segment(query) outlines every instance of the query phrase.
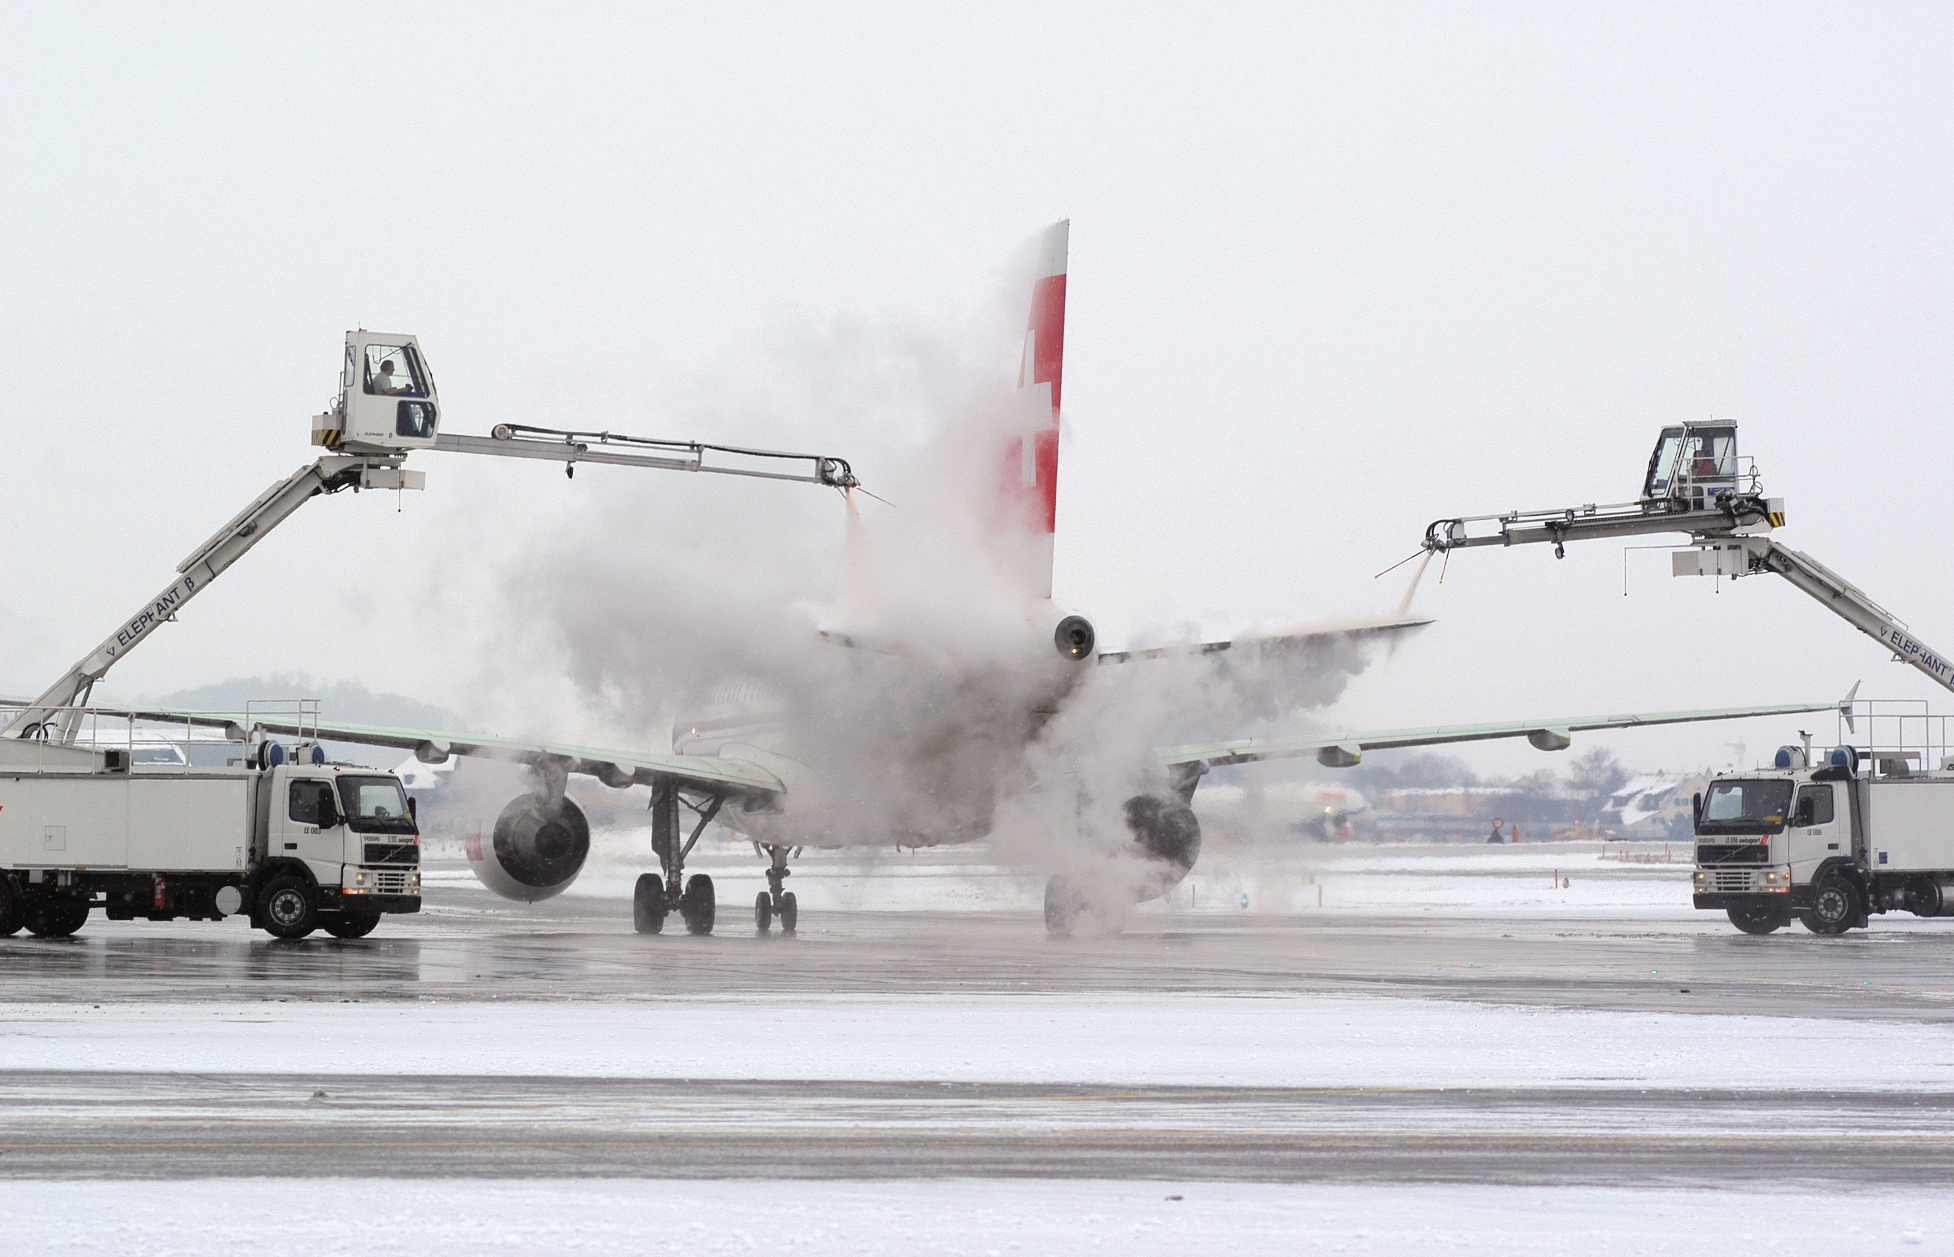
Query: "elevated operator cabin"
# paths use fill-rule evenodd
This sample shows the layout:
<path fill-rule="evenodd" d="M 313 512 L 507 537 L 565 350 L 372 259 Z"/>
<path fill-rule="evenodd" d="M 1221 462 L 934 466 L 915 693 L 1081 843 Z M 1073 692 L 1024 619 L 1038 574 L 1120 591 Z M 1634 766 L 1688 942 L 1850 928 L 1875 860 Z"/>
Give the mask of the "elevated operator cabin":
<path fill-rule="evenodd" d="M 1660 502 L 1681 504 L 1670 509 L 1698 510 L 1715 507 L 1718 497 L 1738 491 L 1739 474 L 1735 424 L 1687 424 L 1663 428 L 1650 460 L 1641 499 L 1647 505 Z"/>
<path fill-rule="evenodd" d="M 439 413 L 436 387 L 414 336 L 357 330 L 347 332 L 341 392 L 332 409 L 314 418 L 313 443 L 352 454 L 387 454 L 431 447 L 437 437 Z"/>

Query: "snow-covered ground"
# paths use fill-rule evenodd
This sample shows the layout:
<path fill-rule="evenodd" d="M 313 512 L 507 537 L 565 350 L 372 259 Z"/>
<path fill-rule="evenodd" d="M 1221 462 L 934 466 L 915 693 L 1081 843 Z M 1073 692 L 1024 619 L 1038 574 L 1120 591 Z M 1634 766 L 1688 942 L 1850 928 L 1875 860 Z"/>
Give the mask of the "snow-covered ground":
<path fill-rule="evenodd" d="M 1846 1079 L 1862 1089 L 1954 1089 L 1954 1026 L 1772 1017 L 1554 1010 L 1400 999 L 1311 996 L 973 994 L 650 1000 L 632 1003 L 459 1001 L 453 1002 L 0 1005 L 0 1058 L 9 1069 L 132 1070 L 238 1073 L 524 1074 L 538 1072 L 537 1044 L 547 1044 L 547 1072 L 573 1076 L 739 1079 L 879 1080 L 1303 1087 L 1503 1087 L 1584 1086 L 1828 1088 Z M 1757 1062 L 1772 1062 L 1762 1082 Z"/>
<path fill-rule="evenodd" d="M 1954 1093 L 1954 1026 L 1708 1013 L 1607 1011 L 1231 989 L 1221 969 L 1210 992 L 927 993 L 653 996 L 656 961 L 708 966 L 724 940 L 672 940 L 645 955 L 645 998 L 627 984 L 600 998 L 497 999 L 495 986 L 352 1003 L 294 999 L 0 1003 L 0 1069 L 73 1071 L 38 1083 L 47 1121 L 101 1122 L 100 1071 L 150 1071 L 232 1081 L 254 1074 L 631 1078 L 1294 1088 L 1505 1088 L 1537 1095 L 1538 1102 L 1427 1110 L 1415 1102 L 1323 1115 L 1127 1104 L 1055 1119 L 1046 1109 L 929 1110 L 918 1129 L 1105 1126 L 1334 1123 L 1336 1132 L 1532 1132 L 1588 1140 L 1646 1136 L 1828 1141 L 1834 1156 L 1886 1156 L 1829 1093 L 1840 1085 L 1907 1096 Z M 1817 1187 L 1774 1193 L 1754 1178 L 1726 1189 L 1143 1182 L 1090 1179 L 696 1181 L 455 1178 L 78 1182 L 0 1179 L 0 1254 L 251 1252 L 431 1257 L 467 1253 L 1161 1253 L 1175 1257 L 1262 1252 L 1730 1254 L 1838 1248 L 1873 1254 L 1943 1247 L 1937 1192 Z M 1210 851 L 1176 896 L 1139 913 L 1189 919 L 1191 936 L 1286 939 L 1284 915 L 1333 915 L 1360 934 L 1378 920 L 1457 918 L 1457 972 L 1469 975 L 1498 931 L 1478 918 L 1543 919 L 1542 947 L 1573 918 L 1628 921 L 1626 932 L 1683 939 L 1722 921 L 1690 907 L 1686 851 L 1669 864 L 1621 862 L 1619 846 L 1343 846 Z M 806 852 L 791 883 L 808 918 L 822 911 L 1037 912 L 1043 885 L 1034 873 L 995 866 L 976 848 L 919 852 Z M 555 939 L 561 920 L 479 894 L 438 896 L 420 926 L 490 948 L 511 927 Z M 604 835 L 571 897 L 624 901 L 651 857 L 644 832 Z M 727 921 L 763 882 L 747 848 L 705 844 L 692 868 L 714 875 Z M 615 967 L 638 956 L 575 925 L 522 963 L 574 966 L 584 946 Z M 227 1099 L 230 1118 L 268 1125 L 312 1120 L 277 1096 L 258 1108 Z M 134 1092 L 119 1120 L 175 1121 L 171 1090 L 154 1102 Z M 429 870 L 435 887 L 477 887 L 453 860 Z M 1600 1099 L 1576 1113 L 1547 1088 L 1577 1088 Z M 398 1122 L 456 1122 L 459 1109 L 433 1105 Z M 1886 1139 L 1937 1138 L 1929 1111 L 1911 1126 Z M 1609 1099 L 1624 1090 L 1665 1097 L 1654 1110 Z M 770 1116 L 735 1104 L 716 1119 L 734 1125 Z M 1645 1168 L 1634 1182 L 1706 1181 Z M 1215 920 L 1261 916 L 1268 926 L 1234 931 Z M 1862 950 L 1866 982 L 1881 980 L 1880 955 Z M 422 968 L 451 963 L 451 952 L 430 944 Z M 295 1197 L 332 1201 L 325 1211 L 292 1208 Z M 1873 1171 L 1821 1182 L 1890 1182 Z M 1644 966 L 1621 977 L 1668 984 Z"/>
<path fill-rule="evenodd" d="M 119 1183 L 11 1181 L 0 1186 L 8 1215 L 0 1240 L 2 1254 L 303 1254 L 308 1257 L 443 1257 L 466 1254 L 886 1254 L 1114 1254 L 1190 1257 L 1269 1253 L 1694 1254 L 1845 1252 L 1867 1255 L 1947 1250 L 1938 1192 L 1780 1193 L 1738 1185 L 1722 1191 L 1567 1189 L 1461 1186 L 1376 1187 L 1145 1182 L 934 1181 L 910 1182 L 705 1181 L 509 1182 L 425 1179 L 421 1180 L 223 1180 Z"/>

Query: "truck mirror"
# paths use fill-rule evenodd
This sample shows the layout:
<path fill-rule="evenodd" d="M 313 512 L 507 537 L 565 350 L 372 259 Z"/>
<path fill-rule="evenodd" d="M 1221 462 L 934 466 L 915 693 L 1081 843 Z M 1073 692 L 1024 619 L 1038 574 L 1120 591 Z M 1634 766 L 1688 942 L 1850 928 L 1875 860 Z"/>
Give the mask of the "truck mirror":
<path fill-rule="evenodd" d="M 408 795 L 406 805 L 409 818 L 417 823 L 418 819 L 417 810 L 417 800 L 414 796 Z"/>
<path fill-rule="evenodd" d="M 1692 804 L 1693 810 L 1693 818 L 1699 826 L 1702 818 L 1703 800 L 1703 796 L 1701 792 L 1697 792 L 1693 794 Z"/>
<path fill-rule="evenodd" d="M 323 829 L 337 827 L 341 822 L 329 787 L 320 791 L 318 807 L 318 824 Z"/>
<path fill-rule="evenodd" d="M 1806 827 L 1814 824 L 1815 806 L 1814 801 L 1808 798 L 1800 801 L 1796 809 L 1792 823 L 1794 827 Z"/>

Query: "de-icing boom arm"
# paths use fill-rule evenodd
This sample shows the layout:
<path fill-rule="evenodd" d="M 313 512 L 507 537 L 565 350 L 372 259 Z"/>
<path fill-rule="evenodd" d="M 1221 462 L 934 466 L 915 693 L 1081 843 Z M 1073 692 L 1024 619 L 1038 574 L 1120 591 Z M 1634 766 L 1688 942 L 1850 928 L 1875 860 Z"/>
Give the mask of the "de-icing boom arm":
<path fill-rule="evenodd" d="M 1760 496 L 1756 471 L 1739 463 L 1734 424 L 1691 424 L 1664 429 L 1652 454 L 1642 496 L 1638 502 L 1436 520 L 1428 526 L 1423 547 L 1429 553 L 1496 545 L 1551 543 L 1560 558 L 1568 541 L 1677 532 L 1688 534 L 1696 548 L 1672 554 L 1672 574 L 1736 577 L 1774 572 L 1943 687 L 1954 691 L 1954 661 L 1919 642 L 1901 622 L 1863 592 L 1811 557 L 1761 535 L 1785 523 L 1783 500 Z"/>
<path fill-rule="evenodd" d="M 227 568 L 313 496 L 333 493 L 348 487 L 385 488 L 419 487 L 421 473 L 401 471 L 398 460 L 334 455 L 322 458 L 268 489 L 176 567 L 177 578 L 118 627 L 104 641 L 12 719 L 0 736 L 72 742 L 81 714 L 76 708 L 85 703 L 94 684 L 118 661 L 205 588 Z"/>
<path fill-rule="evenodd" d="M 0 729 L 0 736 L 73 742 L 93 686 L 123 657 L 311 497 L 347 489 L 421 489 L 424 473 L 402 469 L 407 455 L 418 449 L 561 461 L 570 475 L 578 461 L 805 482 L 846 490 L 858 484 L 846 460 L 834 457 L 511 424 L 497 425 L 490 439 L 439 433 L 440 403 L 431 375 L 414 336 L 358 330 L 347 333 L 341 391 L 327 411 L 312 418 L 313 443 L 334 451 L 267 490 L 177 566 L 177 578 Z"/>

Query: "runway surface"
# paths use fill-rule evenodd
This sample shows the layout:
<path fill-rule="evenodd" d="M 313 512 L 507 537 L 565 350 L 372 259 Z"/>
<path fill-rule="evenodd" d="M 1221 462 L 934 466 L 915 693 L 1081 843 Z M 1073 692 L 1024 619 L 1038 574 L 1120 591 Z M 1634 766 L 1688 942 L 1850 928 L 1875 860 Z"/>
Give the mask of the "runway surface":
<path fill-rule="evenodd" d="M 1121 936 L 1051 941 L 1036 916 L 1021 912 L 810 912 L 798 937 L 755 937 L 750 916 L 722 904 L 719 931 L 712 937 L 634 935 L 627 903 L 574 897 L 516 906 L 475 891 L 435 888 L 419 916 L 390 918 L 367 940 L 277 942 L 238 923 L 93 923 L 73 940 L 6 942 L 7 989 L 12 999 L 56 1002 L 305 999 L 623 999 L 700 995 L 900 994 L 986 991 L 1070 993 L 1127 991 L 1376 994 L 1582 1008 L 1954 1022 L 1954 926 L 1902 918 L 1839 938 L 1816 938 L 1796 928 L 1761 938 L 1739 935 L 1720 915 L 1677 910 L 1669 916 L 1391 913 L 1207 915 L 1164 912 L 1134 916 Z"/>
<path fill-rule="evenodd" d="M 1954 1177 L 1954 1095 L 1756 1090 L 1074 1087 L 989 1084 L 713 1081 L 492 1076 L 391 1079 L 334 1075 L 256 1075 L 11 1073 L 0 1087 L 0 1178 L 413 1177 L 553 1178 L 580 1177 L 906 1179 L 1046 1177 L 1186 1181 L 1696 1186 L 1731 1179 L 1884 1188 L 1943 1184 Z"/>
<path fill-rule="evenodd" d="M 92 923 L 73 940 L 0 942 L 8 1025 L 0 1033 L 0 1176 L 11 1180 L 273 1178 L 1012 1180 L 1550 1185 L 1675 1190 L 1738 1180 L 1837 1193 L 1942 1186 L 1954 1170 L 1954 928 L 1899 918 L 1838 940 L 1791 931 L 1755 939 L 1675 902 L 1682 869 L 1583 870 L 1592 896 L 1518 903 L 1492 869 L 1451 852 L 1465 866 L 1342 871 L 1343 910 L 1232 911 L 1168 904 L 1135 914 L 1123 935 L 1055 941 L 1016 904 L 876 911 L 828 906 L 812 887 L 798 937 L 759 936 L 726 889 L 715 937 L 634 935 L 626 900 L 597 893 L 520 906 L 437 877 L 422 915 L 389 920 L 368 940 L 276 942 L 237 923 Z M 1430 889 L 1398 909 L 1373 906 L 1395 876 Z M 1453 906 L 1461 878 L 1488 908 Z"/>

